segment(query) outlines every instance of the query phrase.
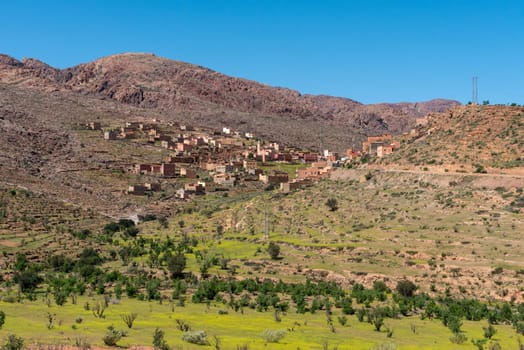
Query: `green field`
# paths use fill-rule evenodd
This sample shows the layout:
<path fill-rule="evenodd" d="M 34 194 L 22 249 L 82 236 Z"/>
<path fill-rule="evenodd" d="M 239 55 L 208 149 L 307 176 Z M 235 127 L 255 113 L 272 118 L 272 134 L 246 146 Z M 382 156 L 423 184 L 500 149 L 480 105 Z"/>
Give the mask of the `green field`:
<path fill-rule="evenodd" d="M 23 301 L 22 304 L 1 302 L 0 307 L 6 314 L 6 323 L 0 331 L 0 335 L 5 338 L 9 334 L 13 333 L 24 338 L 26 344 L 37 343 L 69 344 L 86 343 L 93 345 L 103 345 L 102 338 L 108 326 L 112 325 L 116 328 L 126 330 L 129 334 L 118 342 L 118 346 L 125 347 L 138 344 L 151 345 L 155 328 L 161 328 L 165 333 L 167 343 L 177 349 L 189 349 L 214 348 L 217 336 L 222 349 L 233 349 L 245 344 L 251 349 L 324 349 L 327 343 L 329 349 L 369 349 L 384 343 L 393 343 L 400 349 L 475 349 L 469 340 L 461 345 L 451 343 L 449 339 L 452 333 L 437 320 L 431 321 L 413 317 L 385 321 L 386 325 L 393 330 L 393 335 L 389 338 L 386 331 L 376 332 L 371 324 L 364 322 L 358 322 L 356 316 L 349 316 L 345 327 L 335 320 L 335 333 L 327 326 L 325 313 L 321 311 L 314 314 L 298 314 L 291 312 L 281 315 L 281 322 L 276 322 L 271 312 L 260 312 L 247 308 L 240 312 L 235 312 L 223 304 L 213 303 L 209 305 L 188 303 L 183 307 L 169 303 L 147 302 L 124 298 L 106 309 L 104 318 L 96 318 L 91 311 L 85 309 L 85 304 L 94 305 L 98 302 L 103 303 L 103 297 L 78 297 L 76 306 L 69 302 L 62 306 L 52 305 L 48 306 L 42 299 L 34 302 Z M 204 330 L 208 335 L 210 346 L 201 346 L 189 344 L 181 340 L 183 332 L 176 328 L 176 319 L 187 321 L 193 330 Z M 505 349 L 514 349 L 518 347 L 518 336 L 510 326 L 495 326 L 497 332 L 492 342 L 497 342 Z M 464 322 L 463 331 L 469 339 L 481 339 L 483 322 Z M 279 343 L 266 343 L 260 334 L 266 329 L 276 330 L 281 329 L 287 331 L 284 337 Z M 138 314 L 132 329 L 128 329 L 120 315 L 133 312 Z M 48 328 L 48 313 L 54 316 L 53 327 Z M 336 319 L 340 314 L 336 312 L 332 315 Z"/>

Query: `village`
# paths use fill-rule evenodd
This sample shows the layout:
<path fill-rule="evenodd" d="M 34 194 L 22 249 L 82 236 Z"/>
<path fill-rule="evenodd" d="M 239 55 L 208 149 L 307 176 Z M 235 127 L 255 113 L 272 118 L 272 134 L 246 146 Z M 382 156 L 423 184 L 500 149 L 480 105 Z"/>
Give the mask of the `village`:
<path fill-rule="evenodd" d="M 206 189 L 212 184 L 215 189 L 228 190 L 247 182 L 258 182 L 265 186 L 287 193 L 312 184 L 320 179 L 328 176 L 334 168 L 348 165 L 365 155 L 375 156 L 380 158 L 388 155 L 400 148 L 400 142 L 394 141 L 392 135 L 388 134 L 368 137 L 362 144 L 362 151 L 350 148 L 343 155 L 327 150 L 316 152 L 283 146 L 275 142 L 266 142 L 257 139 L 253 133 L 236 131 L 229 127 L 224 127 L 220 130 L 212 130 L 174 123 L 163 123 L 153 118 L 150 122 L 138 121 L 128 121 L 119 128 L 103 128 L 100 122 L 92 122 L 82 125 L 85 129 L 103 132 L 103 138 L 108 142 L 123 140 L 131 140 L 163 148 L 169 151 L 168 155 L 154 163 L 137 163 L 122 170 L 138 175 L 143 181 L 129 184 L 125 192 L 130 195 L 142 196 L 161 190 L 161 184 L 155 178 L 184 180 L 176 192 L 176 199 L 187 200 L 194 196 L 206 194 Z M 281 170 L 288 164 L 287 170 Z"/>

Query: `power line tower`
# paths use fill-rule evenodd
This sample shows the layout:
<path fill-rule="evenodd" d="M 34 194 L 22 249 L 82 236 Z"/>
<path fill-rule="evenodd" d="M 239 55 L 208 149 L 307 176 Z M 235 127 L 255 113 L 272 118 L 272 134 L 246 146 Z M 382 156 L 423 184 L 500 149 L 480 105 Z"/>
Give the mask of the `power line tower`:
<path fill-rule="evenodd" d="M 478 77 L 476 76 L 475 75 L 472 79 L 472 103 L 474 104 L 478 104 L 478 87 L 477 85 L 478 81 Z"/>

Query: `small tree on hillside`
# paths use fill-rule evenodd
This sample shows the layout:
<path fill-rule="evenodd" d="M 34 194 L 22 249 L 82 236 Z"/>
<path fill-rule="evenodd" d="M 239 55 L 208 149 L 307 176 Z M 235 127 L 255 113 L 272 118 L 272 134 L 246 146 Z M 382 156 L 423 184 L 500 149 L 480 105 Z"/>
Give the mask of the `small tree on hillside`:
<path fill-rule="evenodd" d="M 397 285 L 396 289 L 399 294 L 405 297 L 412 297 L 417 287 L 414 283 L 408 280 L 402 280 L 397 283 Z"/>
<path fill-rule="evenodd" d="M 270 256 L 273 260 L 277 259 L 280 253 L 280 246 L 274 242 L 270 242 L 268 246 L 267 251 Z"/>
<path fill-rule="evenodd" d="M 336 199 L 334 198 L 330 198 L 326 201 L 326 205 L 330 210 L 331 211 L 336 211 L 338 208 L 338 203 Z"/>
<path fill-rule="evenodd" d="M 172 256 L 168 259 L 167 264 L 168 269 L 170 272 L 172 277 L 174 278 L 181 277 L 186 266 L 186 258 L 184 254 L 183 253 L 179 253 L 177 254 Z"/>
<path fill-rule="evenodd" d="M 156 328 L 153 335 L 153 345 L 155 350 L 170 350 L 170 348 L 164 338 L 164 331 L 158 328 Z"/>

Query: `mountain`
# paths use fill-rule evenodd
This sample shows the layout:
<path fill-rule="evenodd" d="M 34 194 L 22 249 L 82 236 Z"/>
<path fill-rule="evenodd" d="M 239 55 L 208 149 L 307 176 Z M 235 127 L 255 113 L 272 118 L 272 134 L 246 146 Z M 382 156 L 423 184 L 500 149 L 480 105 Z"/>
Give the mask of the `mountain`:
<path fill-rule="evenodd" d="M 120 143 L 104 142 L 101 132 L 85 132 L 77 125 L 97 121 L 107 128 L 121 127 L 125 121 L 158 119 L 164 122 L 177 122 L 216 129 L 228 126 L 243 132 L 253 132 L 259 138 L 288 145 L 318 149 L 320 144 L 326 148 L 342 151 L 353 144 L 358 145 L 366 135 L 388 132 L 399 133 L 412 127 L 416 118 L 430 111 L 442 111 L 459 103 L 442 99 L 419 103 L 365 105 L 352 100 L 338 97 L 303 95 L 293 90 L 272 87 L 243 79 L 229 77 L 202 67 L 145 54 L 123 54 L 108 57 L 67 69 L 56 69 L 36 59 L 17 60 L 0 54 L 0 184 L 6 187 L 18 187 L 49 197 L 49 201 L 63 201 L 85 208 L 96 208 L 97 212 L 120 216 L 136 212 L 145 206 L 154 211 L 171 210 L 169 200 L 154 198 L 146 203 L 140 199 L 127 196 L 124 192 L 128 185 L 138 180 L 132 175 L 121 171 L 136 163 L 159 163 L 166 150 L 133 143 L 134 147 L 121 147 Z"/>
<path fill-rule="evenodd" d="M 0 83 L 50 92 L 73 92 L 83 96 L 92 96 L 158 112 L 167 119 L 184 120 L 216 127 L 227 125 L 245 131 L 253 131 L 259 135 L 285 143 L 318 148 L 320 140 L 319 129 L 323 132 L 323 144 L 327 147 L 341 150 L 353 144 L 358 144 L 366 135 L 405 132 L 414 126 L 416 118 L 431 112 L 441 112 L 460 104 L 456 101 L 439 99 L 418 103 L 379 104 L 365 105 L 351 99 L 319 95 L 303 95 L 294 90 L 272 87 L 244 79 L 230 77 L 203 67 L 146 54 L 127 53 L 102 58 L 92 62 L 61 70 L 34 59 L 17 60 L 6 55 L 0 55 Z"/>

